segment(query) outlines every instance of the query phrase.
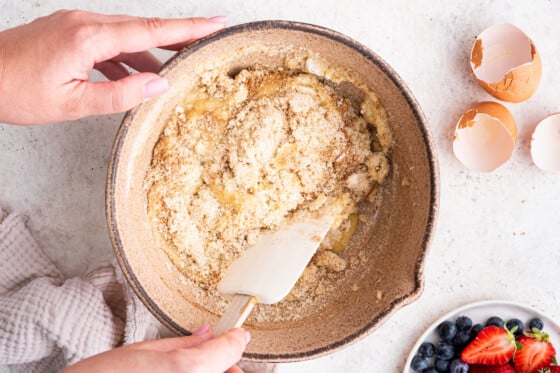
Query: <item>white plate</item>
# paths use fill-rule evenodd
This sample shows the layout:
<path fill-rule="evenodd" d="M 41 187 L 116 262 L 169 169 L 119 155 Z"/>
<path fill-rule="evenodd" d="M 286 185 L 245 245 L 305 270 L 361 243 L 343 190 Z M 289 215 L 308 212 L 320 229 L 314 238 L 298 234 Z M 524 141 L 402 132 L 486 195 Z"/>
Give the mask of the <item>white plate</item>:
<path fill-rule="evenodd" d="M 514 302 L 506 301 L 483 301 L 466 305 L 452 311 L 443 316 L 432 324 L 420 337 L 413 347 L 408 357 L 404 366 L 403 373 L 416 373 L 410 367 L 412 359 L 416 354 L 421 343 L 428 341 L 433 343 L 440 340 L 437 330 L 437 326 L 446 320 L 454 321 L 460 316 L 467 316 L 472 319 L 473 325 L 480 322 L 483 326 L 490 316 L 497 316 L 501 318 L 506 322 L 510 319 L 517 318 L 526 323 L 534 317 L 540 318 L 544 323 L 544 331 L 549 334 L 552 344 L 558 349 L 557 352 L 560 353 L 560 324 L 545 314 L 526 305 Z"/>

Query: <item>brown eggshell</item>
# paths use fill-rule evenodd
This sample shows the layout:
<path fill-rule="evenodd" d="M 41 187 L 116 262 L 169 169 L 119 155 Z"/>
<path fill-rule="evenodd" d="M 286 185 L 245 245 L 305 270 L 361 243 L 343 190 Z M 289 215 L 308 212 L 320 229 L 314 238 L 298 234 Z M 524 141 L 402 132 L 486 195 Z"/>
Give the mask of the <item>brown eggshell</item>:
<path fill-rule="evenodd" d="M 517 126 L 513 117 L 509 110 L 502 105 L 494 102 L 483 102 L 475 105 L 466 111 L 458 121 L 453 142 L 453 149 L 456 156 L 461 163 L 470 170 L 482 172 L 489 172 L 493 171 L 508 161 L 513 153 L 517 138 Z"/>
<path fill-rule="evenodd" d="M 477 37 L 471 52 L 470 62 L 472 70 L 479 84 L 489 93 L 500 100 L 511 102 L 521 102 L 526 100 L 534 94 L 539 84 L 542 73 L 541 58 L 533 42 L 518 28 L 509 24 L 499 24 L 486 29 Z"/>

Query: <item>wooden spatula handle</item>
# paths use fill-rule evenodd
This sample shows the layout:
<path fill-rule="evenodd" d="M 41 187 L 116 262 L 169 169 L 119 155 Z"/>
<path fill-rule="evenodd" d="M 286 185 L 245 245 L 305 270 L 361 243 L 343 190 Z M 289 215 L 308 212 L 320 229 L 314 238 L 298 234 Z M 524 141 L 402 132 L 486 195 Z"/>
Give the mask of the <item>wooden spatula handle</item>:
<path fill-rule="evenodd" d="M 213 329 L 214 335 L 217 336 L 223 334 L 229 330 L 234 328 L 241 327 L 253 308 L 258 302 L 257 297 L 249 295 L 235 294 L 232 300 L 223 314 L 221 318 Z"/>

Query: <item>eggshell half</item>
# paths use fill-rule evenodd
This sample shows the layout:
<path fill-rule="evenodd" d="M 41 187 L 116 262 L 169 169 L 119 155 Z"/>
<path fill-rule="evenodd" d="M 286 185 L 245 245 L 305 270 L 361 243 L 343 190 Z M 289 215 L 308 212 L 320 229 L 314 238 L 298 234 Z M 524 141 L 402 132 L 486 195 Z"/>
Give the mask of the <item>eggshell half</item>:
<path fill-rule="evenodd" d="M 531 156 L 536 166 L 545 171 L 560 171 L 560 113 L 555 113 L 542 120 L 536 127 L 532 135 L 531 148 Z"/>
<path fill-rule="evenodd" d="M 524 32 L 510 24 L 501 24 L 487 28 L 477 37 L 471 52 L 470 63 L 474 74 L 478 82 L 488 93 L 501 100 L 511 102 L 521 102 L 526 100 L 534 94 L 540 82 L 542 71 L 541 58 L 534 44 Z"/>
<path fill-rule="evenodd" d="M 482 172 L 489 172 L 493 171 L 508 161 L 513 153 L 517 139 L 517 126 L 513 117 L 507 108 L 500 104 L 493 102 L 483 102 L 475 105 L 466 111 L 458 121 L 453 141 L 453 149 L 456 156 L 461 163 L 470 170 Z"/>

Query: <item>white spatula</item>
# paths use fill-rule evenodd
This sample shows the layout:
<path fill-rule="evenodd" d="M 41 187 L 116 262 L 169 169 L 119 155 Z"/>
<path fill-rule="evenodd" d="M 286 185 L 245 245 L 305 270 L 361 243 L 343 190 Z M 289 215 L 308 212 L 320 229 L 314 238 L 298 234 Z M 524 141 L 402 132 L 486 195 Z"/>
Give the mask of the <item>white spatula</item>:
<path fill-rule="evenodd" d="M 249 249 L 231 265 L 218 285 L 219 292 L 227 298 L 233 297 L 225 312 L 214 329 L 214 334 L 218 336 L 235 327 L 240 327 L 248 316 L 255 304 L 259 303 L 272 304 L 278 302 L 288 295 L 332 225 L 332 218 L 322 218 L 301 222 L 297 222 L 282 228 L 278 231 L 262 234 L 255 245 Z"/>

